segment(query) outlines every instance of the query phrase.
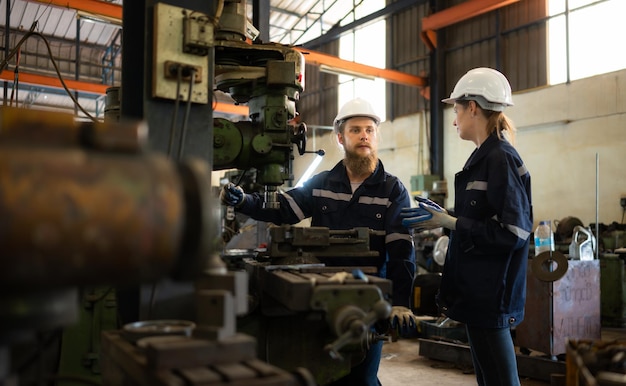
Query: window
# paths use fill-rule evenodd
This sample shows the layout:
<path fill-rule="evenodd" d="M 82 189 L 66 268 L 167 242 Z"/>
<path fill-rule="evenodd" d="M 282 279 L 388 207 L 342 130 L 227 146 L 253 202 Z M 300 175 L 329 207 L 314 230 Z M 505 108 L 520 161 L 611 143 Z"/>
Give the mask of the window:
<path fill-rule="evenodd" d="M 382 20 L 356 30 L 340 38 L 340 58 L 375 67 L 386 68 L 386 22 Z M 386 98 L 385 89 L 385 81 L 381 79 L 369 79 L 347 75 L 339 75 L 339 107 L 355 97 L 360 97 L 370 101 L 383 121 L 385 119 L 385 102 Z M 364 0 L 354 10 L 352 17 L 357 19 L 375 12 L 385 6 L 385 0 Z M 343 19 L 344 24 L 350 23 L 354 19 Z"/>
<path fill-rule="evenodd" d="M 548 11 L 551 18 L 548 25 L 549 31 L 549 84 L 556 84 L 626 68 L 626 51 L 621 46 L 621 40 L 626 34 L 626 24 L 623 19 L 626 14 L 626 1 L 622 0 L 549 0 Z M 569 40 L 569 54 L 566 48 Z"/>

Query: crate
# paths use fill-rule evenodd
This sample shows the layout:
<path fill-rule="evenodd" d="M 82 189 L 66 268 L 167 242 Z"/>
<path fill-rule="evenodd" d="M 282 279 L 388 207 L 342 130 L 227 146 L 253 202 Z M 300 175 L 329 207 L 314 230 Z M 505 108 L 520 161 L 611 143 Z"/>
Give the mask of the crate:
<path fill-rule="evenodd" d="M 541 281 L 533 272 L 532 260 L 528 262 L 527 293 L 524 321 L 516 327 L 516 335 L 515 344 L 521 348 L 529 349 L 553 356 L 561 355 L 566 353 L 566 343 L 568 339 L 576 339 L 599 340 L 601 336 L 600 297 L 600 265 L 598 260 L 588 261 L 569 260 L 566 274 L 556 281 Z"/>
<path fill-rule="evenodd" d="M 468 341 L 465 326 L 464 324 L 448 319 L 442 322 L 438 319 L 433 319 L 431 320 L 421 320 L 419 326 L 419 332 L 421 337 L 429 339 L 467 343 Z"/>
<path fill-rule="evenodd" d="M 623 354 L 626 353 L 626 341 L 612 340 L 613 341 L 589 340 L 579 340 L 569 339 L 566 345 L 566 386 L 626 386 L 626 374 L 623 374 L 626 364 L 626 359 Z"/>

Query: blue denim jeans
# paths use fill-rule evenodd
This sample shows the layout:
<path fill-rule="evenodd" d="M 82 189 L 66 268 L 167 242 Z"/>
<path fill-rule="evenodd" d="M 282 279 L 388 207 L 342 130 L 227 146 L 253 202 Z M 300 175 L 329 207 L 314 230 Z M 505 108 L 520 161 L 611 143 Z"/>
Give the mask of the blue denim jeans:
<path fill-rule="evenodd" d="M 515 350 L 509 327 L 503 328 L 482 328 L 466 326 L 474 368 L 478 385 L 483 386 L 520 386 Z"/>
<path fill-rule="evenodd" d="M 372 343 L 363 361 L 352 368 L 350 374 L 349 374 L 330 384 L 329 386 L 380 386 L 381 384 L 377 378 L 377 374 L 381 358 L 383 344 L 382 340 L 377 342 Z"/>

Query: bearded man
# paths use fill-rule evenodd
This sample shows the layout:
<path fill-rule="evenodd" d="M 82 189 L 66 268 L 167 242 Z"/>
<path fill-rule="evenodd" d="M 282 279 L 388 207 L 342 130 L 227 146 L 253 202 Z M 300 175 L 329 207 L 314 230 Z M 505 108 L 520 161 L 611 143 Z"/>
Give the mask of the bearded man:
<path fill-rule="evenodd" d="M 400 211 L 404 207 L 410 207 L 410 197 L 405 187 L 399 179 L 386 172 L 377 155 L 380 119 L 368 101 L 358 98 L 347 102 L 340 110 L 334 121 L 334 129 L 339 144 L 343 147 L 345 156 L 332 170 L 321 172 L 305 182 L 303 186 L 278 195 L 280 209 L 263 209 L 263 197 L 259 194 L 245 194 L 241 188 L 230 184 L 225 186 L 220 195 L 223 205 L 234 206 L 236 210 L 257 220 L 281 224 L 295 224 L 306 218 L 311 218 L 311 226 L 327 227 L 333 230 L 344 230 L 365 227 L 378 231 L 384 231 L 385 236 L 371 236 L 370 247 L 379 253 L 378 258 L 341 258 L 340 266 L 375 266 L 380 277 L 393 281 L 392 310 L 391 319 L 398 318 L 406 323 L 416 323 L 409 308 L 415 271 L 414 244 L 408 230 L 401 223 Z M 353 366 L 350 373 L 331 385 L 347 385 L 376 386 L 380 384 L 377 375 L 383 343 L 379 341 L 371 345 L 364 360 Z"/>

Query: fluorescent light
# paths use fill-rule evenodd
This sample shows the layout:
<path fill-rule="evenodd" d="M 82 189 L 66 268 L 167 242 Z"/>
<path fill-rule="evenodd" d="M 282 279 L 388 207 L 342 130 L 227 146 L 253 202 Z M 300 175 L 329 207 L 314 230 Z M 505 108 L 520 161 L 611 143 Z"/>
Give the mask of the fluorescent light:
<path fill-rule="evenodd" d="M 318 167 L 321 162 L 323 157 L 321 155 L 317 155 L 315 158 L 303 174 L 295 186 L 297 189 L 297 187 L 301 187 L 311 176 L 317 167 Z"/>

